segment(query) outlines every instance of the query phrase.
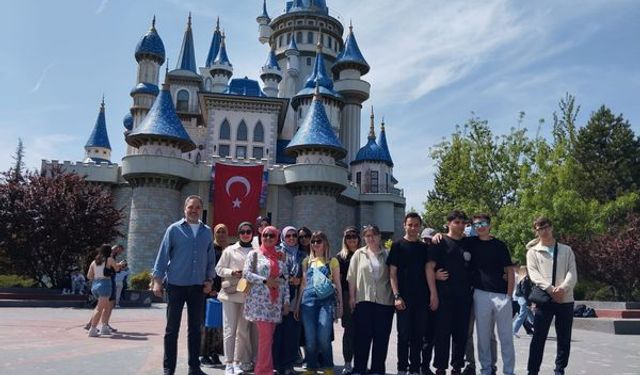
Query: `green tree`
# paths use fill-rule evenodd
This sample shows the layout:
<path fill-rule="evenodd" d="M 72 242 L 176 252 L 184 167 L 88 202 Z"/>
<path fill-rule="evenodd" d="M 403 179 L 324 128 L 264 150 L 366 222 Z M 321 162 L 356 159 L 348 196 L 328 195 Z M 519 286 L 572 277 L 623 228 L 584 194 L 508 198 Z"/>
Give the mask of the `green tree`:
<path fill-rule="evenodd" d="M 601 202 L 606 202 L 630 191 L 636 190 L 640 184 L 640 141 L 635 135 L 629 123 L 621 115 L 615 116 L 610 109 L 603 105 L 595 112 L 591 116 L 586 126 L 579 130 L 575 145 L 574 156 L 577 166 L 573 175 L 576 183 L 576 189 L 584 198 L 594 198 Z"/>
<path fill-rule="evenodd" d="M 25 171 L 23 157 L 24 159 L 24 148 L 23 141 L 19 137 L 15 155 L 12 157 L 15 162 L 14 166 L 10 169 L 10 177 L 13 181 L 18 182 L 23 180 L 22 176 Z"/>
<path fill-rule="evenodd" d="M 28 171 L 23 173 L 23 182 L 15 182 L 8 171 L 0 179 L 0 247 L 1 257 L 9 259 L 12 272 L 33 278 L 42 286 L 58 287 L 65 279 L 70 268 L 78 265 L 83 266 L 88 255 L 93 253 L 99 244 L 112 242 L 120 234 L 117 228 L 122 218 L 122 213 L 114 208 L 111 192 L 97 184 L 90 183 L 76 174 L 66 173 L 59 166 L 40 174 Z"/>

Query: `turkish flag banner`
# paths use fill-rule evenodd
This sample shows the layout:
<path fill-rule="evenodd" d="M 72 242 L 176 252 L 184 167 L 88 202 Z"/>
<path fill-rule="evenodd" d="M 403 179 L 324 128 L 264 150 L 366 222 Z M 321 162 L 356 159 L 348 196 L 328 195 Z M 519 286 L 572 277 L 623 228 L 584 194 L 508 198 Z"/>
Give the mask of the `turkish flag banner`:
<path fill-rule="evenodd" d="M 212 198 L 214 214 L 214 221 L 212 226 L 222 223 L 228 227 L 229 234 L 233 236 L 237 236 L 237 228 L 240 223 L 244 221 L 253 222 L 259 214 L 260 200 L 263 182 L 263 165 L 249 166 L 238 166 L 219 163 L 215 163 L 212 169 Z"/>

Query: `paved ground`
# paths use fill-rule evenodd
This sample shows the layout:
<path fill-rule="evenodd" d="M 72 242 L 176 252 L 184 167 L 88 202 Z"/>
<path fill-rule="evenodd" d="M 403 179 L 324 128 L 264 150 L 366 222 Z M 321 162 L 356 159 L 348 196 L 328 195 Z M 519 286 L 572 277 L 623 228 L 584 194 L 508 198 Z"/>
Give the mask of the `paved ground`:
<path fill-rule="evenodd" d="M 119 333 L 110 337 L 88 338 L 83 327 L 90 314 L 89 310 L 62 308 L 0 308 L 0 373 L 15 375 L 56 374 L 127 375 L 131 374 L 148 375 L 162 373 L 162 334 L 164 327 L 164 305 L 155 305 L 149 309 L 119 309 L 114 312 L 112 325 L 119 329 Z M 610 375 L 640 375 L 640 336 L 618 336 L 588 331 L 574 330 L 571 359 L 567 374 Z M 517 353 L 517 374 L 525 374 L 526 362 L 530 338 L 526 337 L 515 340 Z M 186 374 L 186 316 L 181 331 L 178 374 Z M 555 349 L 555 343 L 552 336 L 547 346 L 543 370 L 551 375 Z M 387 362 L 388 372 L 395 373 L 395 333 L 393 333 Z M 339 340 L 334 343 L 334 357 L 337 365 L 343 364 Z M 204 369 L 206 373 L 223 375 L 222 369 Z M 336 324 L 336 337 L 342 337 L 341 327 Z"/>

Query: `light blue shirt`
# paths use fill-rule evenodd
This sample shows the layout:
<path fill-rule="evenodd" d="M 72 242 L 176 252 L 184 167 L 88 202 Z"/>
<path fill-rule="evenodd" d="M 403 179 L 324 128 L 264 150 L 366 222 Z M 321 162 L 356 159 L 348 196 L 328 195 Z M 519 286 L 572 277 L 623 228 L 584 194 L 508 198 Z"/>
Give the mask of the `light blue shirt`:
<path fill-rule="evenodd" d="M 213 279 L 215 275 L 215 253 L 213 247 L 213 238 L 210 226 L 201 223 L 195 236 L 190 226 L 184 218 L 168 227 L 162 240 L 156 259 L 152 277 L 162 279 L 166 276 L 168 284 L 181 286 L 202 285 L 206 279 Z"/>

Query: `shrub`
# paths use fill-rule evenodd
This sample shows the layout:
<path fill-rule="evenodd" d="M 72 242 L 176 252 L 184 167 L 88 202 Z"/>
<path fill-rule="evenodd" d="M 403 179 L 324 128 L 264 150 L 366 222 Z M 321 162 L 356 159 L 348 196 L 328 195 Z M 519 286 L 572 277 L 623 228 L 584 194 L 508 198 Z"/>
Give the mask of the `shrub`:
<path fill-rule="evenodd" d="M 32 279 L 26 277 L 15 275 L 0 275 L 0 288 L 28 288 L 35 287 L 36 281 Z"/>
<path fill-rule="evenodd" d="M 148 271 L 143 271 L 136 274 L 131 277 L 129 282 L 130 286 L 130 289 L 137 290 L 148 290 L 150 285 L 151 279 L 151 273 Z"/>

